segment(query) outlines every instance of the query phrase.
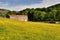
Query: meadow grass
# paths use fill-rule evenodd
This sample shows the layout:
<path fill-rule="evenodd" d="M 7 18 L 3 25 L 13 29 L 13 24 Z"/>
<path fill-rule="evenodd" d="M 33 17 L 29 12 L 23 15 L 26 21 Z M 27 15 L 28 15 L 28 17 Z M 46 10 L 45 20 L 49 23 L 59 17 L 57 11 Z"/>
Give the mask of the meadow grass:
<path fill-rule="evenodd" d="M 52 24 L 39 22 L 26 22 L 15 20 L 10 19 L 0 18 L 0 40 L 60 40 L 60 24 Z"/>

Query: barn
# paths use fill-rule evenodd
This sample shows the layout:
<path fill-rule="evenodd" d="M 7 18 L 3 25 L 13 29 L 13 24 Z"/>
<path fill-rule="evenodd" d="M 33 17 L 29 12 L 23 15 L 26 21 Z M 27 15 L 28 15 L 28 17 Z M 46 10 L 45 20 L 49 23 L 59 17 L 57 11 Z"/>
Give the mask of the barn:
<path fill-rule="evenodd" d="M 10 15 L 8 16 L 7 14 L 6 18 L 8 18 L 16 20 L 24 21 L 28 21 L 28 16 L 26 15 Z"/>

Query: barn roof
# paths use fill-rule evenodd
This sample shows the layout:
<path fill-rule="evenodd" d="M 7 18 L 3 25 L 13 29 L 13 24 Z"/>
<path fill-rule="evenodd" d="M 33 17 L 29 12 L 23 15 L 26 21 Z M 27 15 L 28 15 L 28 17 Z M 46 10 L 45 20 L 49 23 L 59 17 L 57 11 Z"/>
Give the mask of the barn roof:
<path fill-rule="evenodd" d="M 27 15 L 8 15 L 13 17 L 15 16 L 20 17 L 27 17 Z"/>

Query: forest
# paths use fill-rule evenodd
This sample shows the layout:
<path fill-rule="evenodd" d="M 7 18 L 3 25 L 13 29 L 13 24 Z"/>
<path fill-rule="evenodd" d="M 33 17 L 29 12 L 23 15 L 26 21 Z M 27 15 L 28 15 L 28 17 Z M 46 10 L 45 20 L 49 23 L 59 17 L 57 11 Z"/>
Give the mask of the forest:
<path fill-rule="evenodd" d="M 57 5 L 50 6 L 46 8 L 45 7 L 43 8 L 34 8 L 36 9 L 32 8 L 27 8 L 23 10 L 19 11 L 13 11 L 7 10 L 4 12 L 0 12 L 0 17 L 5 17 L 7 15 L 27 15 L 28 16 L 28 20 L 31 21 L 60 21 L 60 4 L 55 4 Z M 3 11 L 3 10 L 2 9 L 2 11 Z"/>

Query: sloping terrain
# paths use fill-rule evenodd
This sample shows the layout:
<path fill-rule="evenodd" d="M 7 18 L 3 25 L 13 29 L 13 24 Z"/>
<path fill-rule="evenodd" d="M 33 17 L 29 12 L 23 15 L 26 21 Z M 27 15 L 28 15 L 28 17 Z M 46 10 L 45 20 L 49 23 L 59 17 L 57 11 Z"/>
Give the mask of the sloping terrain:
<path fill-rule="evenodd" d="M 14 20 L 8 19 L 0 18 L 0 40 L 60 40 L 60 25 L 58 24 L 51 24 L 38 22 L 25 22 Z"/>
<path fill-rule="evenodd" d="M 58 10 L 60 10 L 60 3 L 58 4 L 56 4 L 52 6 L 47 7 L 49 8 L 52 8 Z"/>

